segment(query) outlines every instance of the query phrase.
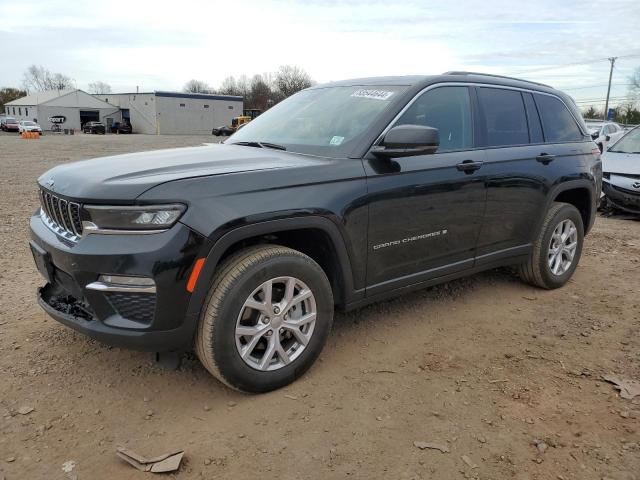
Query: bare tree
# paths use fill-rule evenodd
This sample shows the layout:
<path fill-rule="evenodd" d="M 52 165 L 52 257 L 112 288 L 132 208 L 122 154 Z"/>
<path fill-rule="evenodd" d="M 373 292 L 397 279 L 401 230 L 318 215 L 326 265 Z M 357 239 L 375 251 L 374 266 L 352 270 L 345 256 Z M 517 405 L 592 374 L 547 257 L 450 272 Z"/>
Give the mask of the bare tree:
<path fill-rule="evenodd" d="M 19 98 L 23 97 L 27 95 L 26 91 L 13 88 L 8 87 L 0 89 L 0 113 L 4 112 L 4 105 L 7 103 Z"/>
<path fill-rule="evenodd" d="M 53 73 L 42 66 L 32 65 L 25 71 L 23 78 L 23 86 L 26 91 L 36 91 L 59 90 L 71 89 L 75 87 L 74 82 L 71 78 L 60 73 Z"/>
<path fill-rule="evenodd" d="M 219 92 L 224 95 L 238 95 L 238 89 L 236 79 L 232 76 L 227 76 L 223 81 L 220 87 Z"/>
<path fill-rule="evenodd" d="M 200 80 L 192 79 L 183 86 L 183 91 L 187 93 L 215 93 L 215 90 L 205 82 Z"/>
<path fill-rule="evenodd" d="M 262 75 L 257 74 L 252 77 L 251 81 L 249 94 L 245 98 L 245 108 L 252 108 L 266 110 L 268 106 L 271 95 L 271 89 L 267 82 L 264 79 Z"/>
<path fill-rule="evenodd" d="M 287 65 L 279 66 L 279 69 L 275 75 L 275 83 L 278 89 L 284 98 L 288 97 L 299 91 L 309 87 L 313 84 L 312 80 L 308 73 L 299 67 Z"/>
<path fill-rule="evenodd" d="M 89 83 L 88 86 L 90 93 L 95 94 L 109 94 L 113 92 L 110 85 L 104 82 L 100 81 L 94 81 L 96 82 Z"/>

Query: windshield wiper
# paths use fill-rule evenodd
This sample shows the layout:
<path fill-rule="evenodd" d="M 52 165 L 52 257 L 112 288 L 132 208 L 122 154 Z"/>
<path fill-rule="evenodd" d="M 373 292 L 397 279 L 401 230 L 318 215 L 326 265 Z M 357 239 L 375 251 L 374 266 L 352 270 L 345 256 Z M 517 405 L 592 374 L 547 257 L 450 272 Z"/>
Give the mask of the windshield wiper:
<path fill-rule="evenodd" d="M 233 144 L 252 147 L 261 148 L 269 148 L 279 150 L 286 151 L 286 147 L 282 145 L 277 144 L 268 142 L 248 141 L 241 141 L 239 142 L 234 142 Z"/>

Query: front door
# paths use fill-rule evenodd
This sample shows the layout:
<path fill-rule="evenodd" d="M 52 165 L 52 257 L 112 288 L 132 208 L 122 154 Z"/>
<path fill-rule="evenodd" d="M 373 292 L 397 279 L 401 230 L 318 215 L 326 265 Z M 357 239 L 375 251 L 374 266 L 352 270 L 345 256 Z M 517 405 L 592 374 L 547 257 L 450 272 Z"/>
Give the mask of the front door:
<path fill-rule="evenodd" d="M 475 249 L 484 211 L 486 190 L 481 166 L 485 158 L 485 152 L 474 148 L 474 130 L 470 89 L 463 86 L 444 86 L 431 89 L 421 94 L 393 125 L 414 124 L 438 128 L 440 137 L 440 146 L 435 154 L 381 160 L 372 158 L 365 159 L 369 198 L 368 259 L 367 272 L 367 295 L 374 295 L 390 289 L 402 287 L 469 268 L 473 266 Z M 465 170 L 464 164 L 474 166 Z"/>

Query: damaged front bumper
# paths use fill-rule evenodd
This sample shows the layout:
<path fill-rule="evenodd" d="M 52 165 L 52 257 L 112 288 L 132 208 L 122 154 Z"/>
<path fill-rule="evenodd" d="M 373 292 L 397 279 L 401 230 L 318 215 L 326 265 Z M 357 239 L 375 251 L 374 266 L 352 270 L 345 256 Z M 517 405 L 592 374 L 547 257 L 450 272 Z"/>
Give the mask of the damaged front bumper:
<path fill-rule="evenodd" d="M 55 320 L 105 344 L 120 347 L 159 352 L 191 349 L 198 316 L 187 314 L 190 296 L 186 289 L 187 278 L 196 258 L 204 255 L 208 247 L 207 239 L 180 223 L 165 232 L 148 235 L 88 235 L 75 243 L 58 235 L 43 223 L 37 211 L 31 218 L 31 248 L 37 267 L 48 283 L 37 291 L 38 304 Z M 147 285 L 119 285 L 115 288 L 108 280 L 124 283 L 128 279 L 144 279 Z"/>
<path fill-rule="evenodd" d="M 640 190 L 635 192 L 619 186 L 607 181 L 603 181 L 603 193 L 606 197 L 608 202 L 618 209 L 629 213 L 640 214 Z"/>

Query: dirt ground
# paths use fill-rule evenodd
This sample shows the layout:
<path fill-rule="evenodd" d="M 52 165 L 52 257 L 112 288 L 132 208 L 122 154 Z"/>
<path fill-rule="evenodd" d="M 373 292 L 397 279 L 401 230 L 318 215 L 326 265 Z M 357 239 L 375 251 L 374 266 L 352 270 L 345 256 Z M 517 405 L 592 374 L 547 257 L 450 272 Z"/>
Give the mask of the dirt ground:
<path fill-rule="evenodd" d="M 35 303 L 35 288 L 43 283 L 34 267 L 27 244 L 29 215 L 37 206 L 35 178 L 61 162 L 124 152 L 192 145 L 212 141 L 212 137 L 162 136 L 46 136 L 39 140 L 22 140 L 13 135 L 0 135 L 0 246 L 0 471 L 0 479 L 151 479 L 153 474 L 137 472 L 115 456 L 116 446 L 125 446 L 149 456 L 183 448 L 186 453 L 181 470 L 171 478 L 260 478 L 519 479 L 640 479 L 640 397 L 626 401 L 600 376 L 611 373 L 640 381 L 640 221 L 599 217 L 586 241 L 581 264 L 571 282 L 561 290 L 543 291 L 524 285 L 507 270 L 492 271 L 337 316 L 334 331 L 319 361 L 302 379 L 282 390 L 254 397 L 229 390 L 211 377 L 191 355 L 177 372 L 158 367 L 151 354 L 110 348 L 90 340 L 48 318 Z M 416 448 L 414 442 L 434 442 L 449 451 Z"/>

